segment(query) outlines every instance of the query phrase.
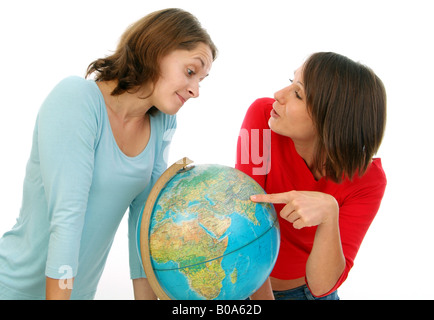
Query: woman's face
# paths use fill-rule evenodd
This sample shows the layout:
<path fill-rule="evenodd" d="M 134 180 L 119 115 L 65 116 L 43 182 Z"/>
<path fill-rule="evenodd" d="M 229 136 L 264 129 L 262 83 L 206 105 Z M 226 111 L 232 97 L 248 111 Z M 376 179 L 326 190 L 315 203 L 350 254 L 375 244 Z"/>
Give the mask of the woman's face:
<path fill-rule="evenodd" d="M 312 119 L 309 114 L 307 107 L 303 81 L 303 68 L 301 67 L 295 71 L 293 80 L 291 85 L 276 92 L 274 96 L 275 100 L 269 121 L 269 125 L 272 130 L 278 134 L 290 137 L 295 143 L 301 143 L 313 146 L 316 137 L 315 128 Z"/>
<path fill-rule="evenodd" d="M 195 49 L 191 50 L 175 50 L 162 58 L 160 64 L 160 69 L 161 73 L 159 78 L 155 85 L 153 93 L 151 97 L 153 105 L 164 113 L 172 115 L 177 113 L 187 100 L 191 98 L 195 98 L 199 96 L 199 84 L 204 78 L 208 76 L 213 61 L 211 49 L 205 43 L 199 43 Z"/>

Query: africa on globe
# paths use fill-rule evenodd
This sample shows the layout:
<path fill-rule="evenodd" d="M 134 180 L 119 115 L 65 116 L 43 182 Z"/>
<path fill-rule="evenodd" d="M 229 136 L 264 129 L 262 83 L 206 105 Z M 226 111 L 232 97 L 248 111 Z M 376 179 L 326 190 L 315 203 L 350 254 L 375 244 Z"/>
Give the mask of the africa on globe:
<path fill-rule="evenodd" d="M 265 193 L 260 185 L 253 179 L 237 169 L 217 164 L 191 165 L 189 158 L 184 158 L 167 169 L 156 183 L 150 193 L 139 222 L 138 235 L 139 255 L 150 284 L 154 291 L 160 299 L 184 300 L 210 299 L 227 300 L 244 300 L 258 289 L 269 276 L 276 260 L 280 243 L 279 225 L 273 205 L 266 203 L 255 203 L 250 200 L 250 195 Z"/>

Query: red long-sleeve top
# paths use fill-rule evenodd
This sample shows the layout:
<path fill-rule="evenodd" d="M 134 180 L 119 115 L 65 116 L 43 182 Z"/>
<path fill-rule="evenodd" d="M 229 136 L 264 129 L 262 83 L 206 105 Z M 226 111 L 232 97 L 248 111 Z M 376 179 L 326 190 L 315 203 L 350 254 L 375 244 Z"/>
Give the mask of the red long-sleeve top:
<path fill-rule="evenodd" d="M 347 179 L 339 184 L 335 183 L 329 179 L 323 178 L 316 180 L 310 171 L 305 162 L 298 154 L 291 139 L 287 137 L 277 134 L 270 130 L 268 122 L 274 100 L 269 98 L 263 98 L 255 101 L 248 110 L 244 119 L 238 140 L 236 168 L 246 173 L 258 182 L 267 193 L 279 193 L 293 190 L 304 191 L 316 191 L 326 193 L 335 197 L 339 205 L 339 228 L 343 252 L 346 262 L 345 268 L 341 276 L 335 285 L 326 295 L 335 290 L 344 282 L 347 277 L 363 239 L 379 208 L 386 186 L 386 177 L 381 164 L 381 159 L 375 158 L 365 174 L 361 177 L 356 176 L 351 181 Z M 275 204 L 275 209 L 278 214 L 281 233 L 281 242 L 279 254 L 271 276 L 280 279 L 294 279 L 305 277 L 306 263 L 312 248 L 317 227 L 306 227 L 299 230 L 293 228 L 292 223 L 280 218 L 279 212 L 283 208 L 284 204 Z"/>

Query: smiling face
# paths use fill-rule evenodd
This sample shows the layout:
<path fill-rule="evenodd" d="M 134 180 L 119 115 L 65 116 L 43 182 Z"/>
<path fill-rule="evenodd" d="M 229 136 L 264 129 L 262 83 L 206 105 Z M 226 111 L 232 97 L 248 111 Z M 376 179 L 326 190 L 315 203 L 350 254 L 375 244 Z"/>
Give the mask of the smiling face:
<path fill-rule="evenodd" d="M 279 134 L 290 137 L 296 144 L 300 144 L 312 146 L 314 145 L 316 138 L 316 131 L 311 117 L 307 108 L 303 80 L 303 68 L 301 67 L 295 71 L 293 80 L 291 85 L 276 92 L 274 96 L 275 100 L 269 121 L 270 129 Z"/>
<path fill-rule="evenodd" d="M 155 107 L 164 113 L 172 115 L 177 113 L 187 100 L 191 98 L 195 98 L 199 96 L 199 83 L 208 75 L 211 68 L 213 59 L 211 50 L 205 43 L 199 43 L 195 49 L 191 50 L 175 50 L 162 58 L 160 62 L 160 77 L 156 83 L 151 97 L 152 103 Z"/>

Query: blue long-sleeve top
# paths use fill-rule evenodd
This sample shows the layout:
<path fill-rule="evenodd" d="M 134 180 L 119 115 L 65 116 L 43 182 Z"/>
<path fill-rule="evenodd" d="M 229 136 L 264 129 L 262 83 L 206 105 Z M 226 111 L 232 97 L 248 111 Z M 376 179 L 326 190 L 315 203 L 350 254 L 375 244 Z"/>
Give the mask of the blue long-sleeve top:
<path fill-rule="evenodd" d="M 117 229 L 124 214 L 128 210 L 130 275 L 132 279 L 145 276 L 137 252 L 136 229 L 139 216 L 152 186 L 167 166 L 167 151 L 176 126 L 176 116 L 170 116 L 159 112 L 150 116 L 151 132 L 148 144 L 143 152 L 134 157 L 128 157 L 118 147 L 112 133 L 103 96 L 94 80 L 88 80 L 78 77 L 69 77 L 59 83 L 47 97 L 39 111 L 34 131 L 31 154 L 27 166 L 23 189 L 22 207 L 15 226 L 0 239 L 0 298 L 13 299 L 45 299 L 45 276 L 56 279 L 75 277 L 71 299 L 89 299 L 93 298 Z"/>

